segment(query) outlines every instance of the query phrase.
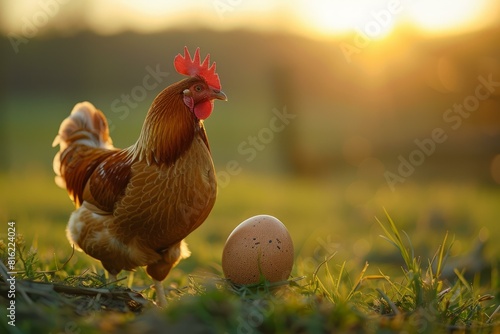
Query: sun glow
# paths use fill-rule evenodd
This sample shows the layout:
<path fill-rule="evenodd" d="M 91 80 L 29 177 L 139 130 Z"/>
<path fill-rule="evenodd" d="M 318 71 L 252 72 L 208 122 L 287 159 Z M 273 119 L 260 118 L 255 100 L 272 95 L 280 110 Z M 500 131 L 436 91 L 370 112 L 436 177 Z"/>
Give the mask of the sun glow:
<path fill-rule="evenodd" d="M 432 0 L 419 0 L 412 4 L 409 9 L 409 16 L 411 21 L 424 31 L 442 31 L 453 30 L 460 27 L 469 26 L 480 23 L 480 17 L 482 20 L 486 7 L 486 1 L 482 0 L 442 0 L 438 1 Z"/>
<path fill-rule="evenodd" d="M 320 0 L 313 3 L 302 0 L 298 7 L 298 14 L 304 21 L 304 25 L 308 26 L 318 34 L 323 36 L 340 35 L 355 32 L 364 34 L 371 39 L 377 39 L 386 37 L 399 25 L 412 26 L 428 34 L 452 33 L 481 27 L 491 21 L 493 2 L 488 0 L 403 0 L 352 0 L 348 2 L 337 0 Z"/>
<path fill-rule="evenodd" d="M 144 14 L 148 16 L 162 16 L 167 15 L 175 9 L 175 5 L 168 1 L 149 1 L 129 0 L 124 1 L 125 6 L 130 8 L 136 11 Z"/>
<path fill-rule="evenodd" d="M 312 1 L 302 0 L 257 0 L 253 1 L 231 0 L 217 0 L 204 2 L 193 0 L 176 1 L 172 0 L 155 1 L 133 0 L 111 0 L 107 1 L 91 0 L 83 2 L 61 2 L 60 7 L 47 7 L 43 1 L 33 0 L 0 2 L 0 31 L 22 33 L 26 21 L 43 22 L 43 29 L 59 25 L 66 32 L 74 22 L 74 29 L 88 28 L 103 34 L 111 34 L 126 30 L 149 32 L 181 26 L 201 26 L 226 30 L 245 28 L 265 31 L 276 30 L 284 30 L 315 37 L 328 37 L 352 34 L 364 35 L 365 39 L 374 40 L 385 38 L 401 27 L 413 27 L 426 34 L 452 34 L 480 28 L 498 21 L 500 10 L 500 3 L 496 0 L 319 0 Z"/>
<path fill-rule="evenodd" d="M 332 35 L 345 34 L 354 31 L 360 31 L 375 39 L 383 37 L 393 29 L 395 21 L 394 14 L 388 9 L 374 10 L 374 4 L 383 2 L 378 0 L 373 1 L 363 0 L 353 0 L 349 2 L 325 0 L 315 2 L 312 7 L 309 2 L 303 5 L 308 9 L 301 10 L 301 14 L 309 25 L 321 35 Z"/>

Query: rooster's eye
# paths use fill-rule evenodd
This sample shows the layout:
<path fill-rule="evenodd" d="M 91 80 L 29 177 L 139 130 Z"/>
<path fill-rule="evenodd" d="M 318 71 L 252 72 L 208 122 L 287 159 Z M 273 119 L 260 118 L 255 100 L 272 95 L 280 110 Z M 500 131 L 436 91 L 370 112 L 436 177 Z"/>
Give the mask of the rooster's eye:
<path fill-rule="evenodd" d="M 201 92 L 202 90 L 202 86 L 200 85 L 196 85 L 195 88 L 196 93 L 197 92 Z"/>

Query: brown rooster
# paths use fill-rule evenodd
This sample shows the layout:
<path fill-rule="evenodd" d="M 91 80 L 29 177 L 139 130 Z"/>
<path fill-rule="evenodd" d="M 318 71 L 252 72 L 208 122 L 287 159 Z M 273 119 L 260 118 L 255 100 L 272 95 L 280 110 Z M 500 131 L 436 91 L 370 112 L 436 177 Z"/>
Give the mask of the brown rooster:
<path fill-rule="evenodd" d="M 147 272 L 153 279 L 159 306 L 166 306 L 166 300 L 161 283 L 172 268 L 182 259 L 188 257 L 190 253 L 183 239 L 204 222 L 214 205 L 217 190 L 215 173 L 203 121 L 212 113 L 214 99 L 227 100 L 221 89 L 219 78 L 215 71 L 215 62 L 209 67 L 209 55 L 200 63 L 199 47 L 192 59 L 186 47 L 183 56 L 177 55 L 174 60 L 174 66 L 178 72 L 190 77 L 166 87 L 154 100 L 147 115 L 137 143 L 125 149 L 113 148 L 105 115 L 88 102 L 78 103 L 62 124 L 52 146 L 61 145 L 53 161 L 57 184 L 67 190 L 76 207 L 69 220 L 67 228 L 68 239 L 78 249 L 101 261 L 104 267 L 114 279 L 121 270 L 132 270 L 139 266 L 147 266 Z"/>

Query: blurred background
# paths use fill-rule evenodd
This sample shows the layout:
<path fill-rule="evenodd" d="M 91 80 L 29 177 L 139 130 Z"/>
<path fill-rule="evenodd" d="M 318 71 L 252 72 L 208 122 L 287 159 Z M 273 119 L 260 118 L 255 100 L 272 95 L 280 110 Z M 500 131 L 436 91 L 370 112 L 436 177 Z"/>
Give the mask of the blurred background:
<path fill-rule="evenodd" d="M 135 142 L 150 104 L 161 89 L 182 78 L 172 67 L 173 58 L 186 45 L 192 50 L 198 46 L 215 61 L 228 102 L 216 102 L 215 113 L 205 122 L 219 178 L 219 198 L 210 218 L 187 242 L 208 250 L 194 255 L 186 266 L 194 267 L 209 260 L 216 267 L 225 238 L 237 224 L 252 215 L 266 213 L 280 217 L 289 228 L 304 266 L 311 266 L 329 252 L 340 250 L 348 260 L 378 259 L 387 245 L 378 236 L 381 232 L 373 216 L 384 218 L 383 206 L 412 237 L 416 246 L 431 256 L 446 231 L 457 237 L 451 252 L 456 255 L 469 252 L 476 243 L 500 236 L 500 49 L 500 2 L 492 0 L 397 0 L 237 1 L 233 0 L 187 1 L 91 0 L 87 1 L 49 0 L 0 1 L 0 183 L 0 221 L 16 220 L 19 232 L 29 235 L 44 252 L 65 257 L 70 250 L 63 230 L 73 206 L 66 194 L 53 183 L 52 160 L 57 149 L 50 147 L 61 122 L 77 102 L 88 100 L 107 115 L 115 147 L 127 147 Z M 497 245 L 490 245 L 490 257 L 499 250 Z"/>

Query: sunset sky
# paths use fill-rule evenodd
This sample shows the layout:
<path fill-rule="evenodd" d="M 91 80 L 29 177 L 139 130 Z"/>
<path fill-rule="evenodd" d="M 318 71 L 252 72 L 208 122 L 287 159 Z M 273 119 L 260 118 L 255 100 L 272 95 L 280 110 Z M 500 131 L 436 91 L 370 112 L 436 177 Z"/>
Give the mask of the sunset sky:
<path fill-rule="evenodd" d="M 28 26 L 33 25 L 39 31 L 55 31 L 65 33 L 86 29 L 90 29 L 103 34 L 112 34 L 127 30 L 150 32 L 172 27 L 198 26 L 220 29 L 246 28 L 260 30 L 284 30 L 319 38 L 328 37 L 361 31 L 373 38 L 382 38 L 389 35 L 402 26 L 411 27 L 427 34 L 453 34 L 483 28 L 498 20 L 500 5 L 498 1 L 488 0 L 319 0 L 312 1 L 300 0 L 249 1 L 237 0 L 185 1 L 97 0 L 79 1 L 57 0 L 5 0 L 0 3 L 1 15 L 0 28 L 4 34 L 15 33 L 19 34 Z"/>

